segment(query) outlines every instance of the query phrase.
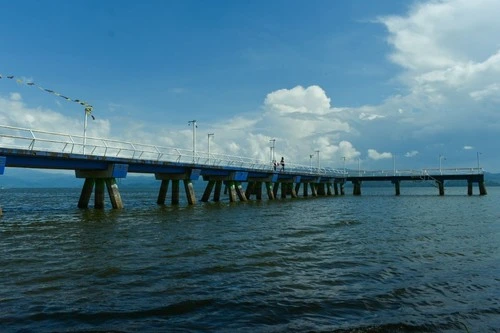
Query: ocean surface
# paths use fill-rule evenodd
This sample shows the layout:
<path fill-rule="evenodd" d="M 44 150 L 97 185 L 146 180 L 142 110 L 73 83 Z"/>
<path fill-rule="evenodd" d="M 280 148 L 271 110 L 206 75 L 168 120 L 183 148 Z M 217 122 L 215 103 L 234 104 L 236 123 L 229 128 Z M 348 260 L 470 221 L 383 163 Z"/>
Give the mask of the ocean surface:
<path fill-rule="evenodd" d="M 327 197 L 268 200 L 232 203 L 227 201 L 189 206 L 183 201 L 178 207 L 156 205 L 157 189 L 120 189 L 125 209 L 113 211 L 109 206 L 103 211 L 76 208 L 81 189 L 0 189 L 0 204 L 5 212 L 0 219 L 0 332 L 380 332 L 500 332 L 500 188 L 490 187 L 486 196 L 466 195 L 466 187 L 446 188 L 446 195 L 440 198 L 436 188 L 402 188 L 400 197 L 395 197 L 393 188 L 363 188 L 362 196 Z"/>

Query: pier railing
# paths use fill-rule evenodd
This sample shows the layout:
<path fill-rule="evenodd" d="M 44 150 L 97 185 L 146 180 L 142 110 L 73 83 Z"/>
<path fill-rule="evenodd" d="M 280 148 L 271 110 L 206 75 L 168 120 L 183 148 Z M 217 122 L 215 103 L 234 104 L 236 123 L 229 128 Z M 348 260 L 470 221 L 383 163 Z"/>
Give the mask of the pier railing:
<path fill-rule="evenodd" d="M 167 147 L 149 144 L 136 143 L 118 140 L 66 134 L 16 127 L 0 125 L 0 146 L 6 148 L 74 154 L 131 159 L 150 160 L 160 162 L 169 162 L 191 164 L 219 167 L 237 167 L 259 171 L 269 171 L 274 169 L 269 161 L 245 157 L 217 153 L 197 152 L 194 155 L 192 150 L 181 148 Z M 331 168 L 320 168 L 291 163 L 286 163 L 286 171 L 315 175 L 339 177 L 344 176 L 344 171 Z M 277 166 L 277 171 L 281 167 Z"/>

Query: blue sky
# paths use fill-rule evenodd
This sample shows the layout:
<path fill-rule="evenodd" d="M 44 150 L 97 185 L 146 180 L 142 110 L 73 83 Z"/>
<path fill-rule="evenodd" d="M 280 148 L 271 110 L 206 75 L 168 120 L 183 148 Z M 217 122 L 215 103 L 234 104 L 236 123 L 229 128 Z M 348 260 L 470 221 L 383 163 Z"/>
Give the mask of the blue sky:
<path fill-rule="evenodd" d="M 309 165 L 309 154 L 319 149 L 322 166 L 341 167 L 345 156 L 347 167 L 357 168 L 359 160 L 363 169 L 392 169 L 394 158 L 398 169 L 438 167 L 440 155 L 446 156 L 442 167 L 476 167 L 477 152 L 481 152 L 481 164 L 487 171 L 500 171 L 500 162 L 496 145 L 500 136 L 499 96 L 500 90 L 500 26 L 495 14 L 500 12 L 500 2 L 493 0 L 405 1 L 387 0 L 319 1 L 109 1 L 30 1 L 2 2 L 0 26 L 0 74 L 17 76 L 70 97 L 84 100 L 93 105 L 96 119 L 89 124 L 89 135 L 191 149 L 192 142 L 187 120 L 197 119 L 198 125 L 198 147 L 205 148 L 208 133 L 215 133 L 211 152 L 269 159 L 269 139 L 276 138 L 276 154 L 293 163 Z M 0 124 L 81 134 L 83 115 L 81 106 L 12 80 L 0 79 Z"/>

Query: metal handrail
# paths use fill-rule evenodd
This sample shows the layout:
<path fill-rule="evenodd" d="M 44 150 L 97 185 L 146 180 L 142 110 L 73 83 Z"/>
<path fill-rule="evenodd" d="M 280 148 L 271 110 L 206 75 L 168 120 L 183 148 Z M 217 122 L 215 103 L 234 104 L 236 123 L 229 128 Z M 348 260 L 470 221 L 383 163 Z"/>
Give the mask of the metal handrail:
<path fill-rule="evenodd" d="M 244 169 L 262 171 L 274 171 L 271 162 L 252 158 L 217 153 L 197 152 L 194 157 L 192 150 L 172 147 L 163 147 L 155 145 L 116 140 L 91 137 L 86 137 L 85 150 L 86 154 L 84 154 L 83 136 L 37 130 L 10 126 L 0 125 L 0 146 L 7 148 L 35 150 L 66 153 L 67 147 L 71 147 L 70 152 L 74 154 L 80 154 L 96 156 L 125 158 L 145 160 L 154 160 L 158 162 L 167 162 L 194 164 L 217 167 L 238 167 Z M 434 176 L 456 174 L 484 173 L 482 168 L 427 168 L 420 170 L 342 170 L 326 167 L 315 167 L 291 163 L 287 163 L 285 172 L 295 172 L 307 175 L 330 177 L 343 177 L 388 176 Z M 279 165 L 275 171 L 279 171 Z"/>
<path fill-rule="evenodd" d="M 270 162 L 253 158 L 216 153 L 197 152 L 193 157 L 192 150 L 172 147 L 163 147 L 155 145 L 116 140 L 91 137 L 86 137 L 85 148 L 83 144 L 83 136 L 8 126 L 0 125 L 0 146 L 7 148 L 25 149 L 65 153 L 67 147 L 71 145 L 71 153 L 96 156 L 126 158 L 146 160 L 155 160 L 159 162 L 165 161 L 190 164 L 195 163 L 209 166 L 220 167 L 227 166 L 259 171 L 273 171 L 273 167 Z M 342 172 L 334 169 L 320 168 L 312 168 L 298 164 L 288 163 L 286 171 L 290 172 L 299 171 L 305 174 L 331 176 L 342 175 Z"/>

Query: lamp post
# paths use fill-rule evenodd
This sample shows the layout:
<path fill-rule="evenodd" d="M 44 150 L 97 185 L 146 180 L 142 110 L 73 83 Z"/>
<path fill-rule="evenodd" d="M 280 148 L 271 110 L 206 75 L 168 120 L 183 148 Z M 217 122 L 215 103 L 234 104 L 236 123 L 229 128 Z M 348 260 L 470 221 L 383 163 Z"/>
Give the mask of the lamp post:
<path fill-rule="evenodd" d="M 270 139 L 269 142 L 272 142 L 272 146 L 270 146 L 270 161 L 272 164 L 275 159 L 274 157 L 274 153 L 275 143 L 276 139 Z"/>
<path fill-rule="evenodd" d="M 197 121 L 195 120 L 190 120 L 192 121 L 188 121 L 188 126 L 192 125 L 193 129 L 193 154 L 192 159 L 193 157 L 193 163 L 195 163 L 196 147 L 196 135 Z"/>
<path fill-rule="evenodd" d="M 442 176 L 442 159 L 443 159 L 447 160 L 446 159 L 441 153 L 439 156 L 439 172 Z"/>
<path fill-rule="evenodd" d="M 346 171 L 346 158 L 347 157 L 343 156 L 343 171 L 345 177 Z"/>
<path fill-rule="evenodd" d="M 396 154 L 393 153 L 392 156 L 393 154 L 393 175 L 396 176 Z"/>
<path fill-rule="evenodd" d="M 318 171 L 319 173 L 320 165 L 320 150 L 315 150 L 315 152 L 317 155 L 317 165 Z"/>
<path fill-rule="evenodd" d="M 208 162 L 210 162 L 210 137 L 214 137 L 214 133 L 208 133 L 208 142 L 207 140 L 208 144 Z"/>
<path fill-rule="evenodd" d="M 310 159 L 310 172 L 312 172 L 312 160 L 313 154 L 311 154 L 309 155 Z"/>
<path fill-rule="evenodd" d="M 480 166 L 479 155 L 482 153 L 478 152 L 477 152 L 477 171 L 479 175 L 480 171 Z"/>
<path fill-rule="evenodd" d="M 88 119 L 88 112 L 89 111 L 85 110 L 84 115 L 84 123 L 83 140 L 83 154 L 85 154 L 86 139 L 86 135 Z"/>

